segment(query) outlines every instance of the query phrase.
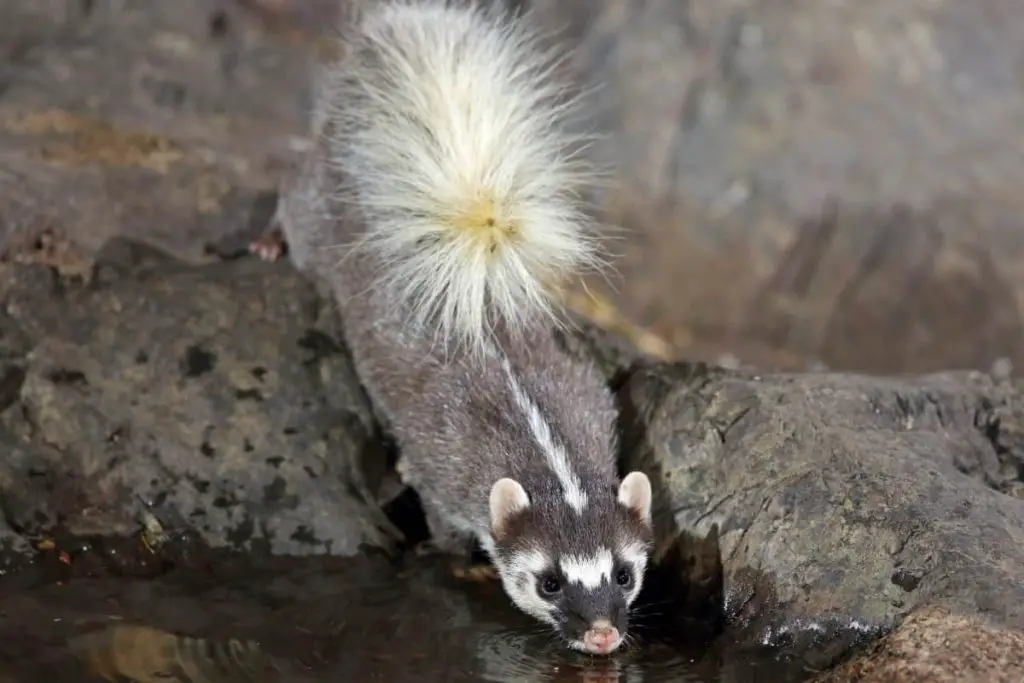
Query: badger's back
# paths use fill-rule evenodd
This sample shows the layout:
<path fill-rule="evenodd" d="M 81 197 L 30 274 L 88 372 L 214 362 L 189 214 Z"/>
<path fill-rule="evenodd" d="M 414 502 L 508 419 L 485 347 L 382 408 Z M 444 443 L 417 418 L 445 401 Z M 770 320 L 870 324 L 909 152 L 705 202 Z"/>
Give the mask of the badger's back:
<path fill-rule="evenodd" d="M 562 95 L 563 85 L 552 77 L 556 62 L 522 22 L 500 12 L 439 0 L 376 4 L 344 31 L 341 58 L 322 69 L 317 110 L 320 149 L 317 167 L 304 175 L 320 185 L 295 195 L 329 197 L 304 214 L 289 240 L 315 238 L 318 247 L 301 253 L 332 254 L 321 269 L 342 309 L 346 334 L 360 377 L 400 443 L 403 477 L 425 497 L 444 498 L 450 512 L 465 511 L 467 526 L 486 526 L 488 489 L 499 478 L 512 475 L 532 488 L 614 482 L 614 404 L 596 369 L 564 352 L 552 337 L 551 320 L 558 310 L 555 288 L 566 277 L 598 262 L 597 234 L 586 221 L 576 199 L 589 168 L 574 155 L 580 141 L 566 132 L 574 102 Z"/>

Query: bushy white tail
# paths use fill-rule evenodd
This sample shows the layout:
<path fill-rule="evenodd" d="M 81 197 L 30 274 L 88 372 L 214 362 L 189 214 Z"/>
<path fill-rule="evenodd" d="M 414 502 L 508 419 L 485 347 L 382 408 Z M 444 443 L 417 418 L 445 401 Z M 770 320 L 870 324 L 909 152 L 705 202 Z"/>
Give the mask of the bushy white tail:
<path fill-rule="evenodd" d="M 351 198 L 367 222 L 360 248 L 369 248 L 382 261 L 381 281 L 421 319 L 444 335 L 482 350 L 494 323 L 503 322 L 514 331 L 539 316 L 554 317 L 557 287 L 570 275 L 600 263 L 597 236 L 581 209 L 580 190 L 592 174 L 578 153 L 582 139 L 568 131 L 576 102 L 553 76 L 559 61 L 521 19 L 501 11 L 443 0 L 389 0 L 365 12 L 345 40 L 346 56 L 329 76 L 336 128 L 335 159 L 351 180 Z"/>

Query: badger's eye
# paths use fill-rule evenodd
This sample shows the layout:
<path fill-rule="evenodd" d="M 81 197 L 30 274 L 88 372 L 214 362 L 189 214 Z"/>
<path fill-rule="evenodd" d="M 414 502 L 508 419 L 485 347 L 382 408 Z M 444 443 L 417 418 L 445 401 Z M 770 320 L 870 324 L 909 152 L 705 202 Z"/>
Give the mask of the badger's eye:
<path fill-rule="evenodd" d="M 560 592 L 561 588 L 561 584 L 557 577 L 549 575 L 542 578 L 539 583 L 541 593 L 547 597 L 553 596 Z"/>
<path fill-rule="evenodd" d="M 620 568 L 616 575 L 616 581 L 619 586 L 623 588 L 627 588 L 631 586 L 633 582 L 633 574 L 628 568 Z"/>

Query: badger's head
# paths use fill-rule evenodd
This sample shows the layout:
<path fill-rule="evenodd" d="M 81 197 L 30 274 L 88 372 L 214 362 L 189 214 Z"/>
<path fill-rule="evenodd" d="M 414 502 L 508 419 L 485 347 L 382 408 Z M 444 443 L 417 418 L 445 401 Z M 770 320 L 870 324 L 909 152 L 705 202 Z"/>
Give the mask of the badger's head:
<path fill-rule="evenodd" d="M 496 482 L 489 493 L 493 560 L 499 572 L 505 590 L 518 608 L 553 627 L 575 649 L 594 654 L 608 654 L 618 649 L 628 634 L 629 609 L 641 590 L 653 538 L 651 518 L 652 489 L 647 475 L 633 471 L 617 485 L 586 491 L 586 505 L 570 504 L 558 489 L 528 493 L 518 481 L 506 477 Z"/>

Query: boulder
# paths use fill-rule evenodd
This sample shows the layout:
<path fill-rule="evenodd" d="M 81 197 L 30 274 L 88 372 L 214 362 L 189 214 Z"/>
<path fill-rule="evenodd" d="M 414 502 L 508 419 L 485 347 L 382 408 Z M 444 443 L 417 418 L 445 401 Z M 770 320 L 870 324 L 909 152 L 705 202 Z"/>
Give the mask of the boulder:
<path fill-rule="evenodd" d="M 248 260 L 210 266 L 186 266 L 157 251 L 116 239 L 98 254 L 91 285 L 67 283 L 43 265 L 14 265 L 3 269 L 0 284 L 6 314 L 3 338 L 11 340 L 5 409 L 0 417 L 0 441 L 7 447 L 0 471 L 4 515 L 9 528 L 33 540 L 58 527 L 76 536 L 129 535 L 139 528 L 141 513 L 153 514 L 165 529 L 187 528 L 209 546 L 285 554 L 356 554 L 364 545 L 390 547 L 397 536 L 375 501 L 387 459 L 369 405 L 351 368 L 331 310 L 296 271 Z"/>
<path fill-rule="evenodd" d="M 1024 409 L 1019 382 L 978 373 L 949 373 L 918 377 L 887 378 L 831 373 L 767 374 L 727 371 L 698 364 L 637 365 L 619 389 L 627 421 L 626 468 L 643 468 L 654 478 L 662 554 L 691 556 L 692 539 L 713 539 L 719 547 L 723 581 L 708 586 L 721 592 L 726 619 L 751 642 L 773 643 L 829 660 L 860 640 L 886 632 L 919 606 L 936 605 L 1012 629 L 1024 629 L 1024 488 L 1022 484 Z"/>
<path fill-rule="evenodd" d="M 869 653 L 814 679 L 814 683 L 967 683 L 1015 683 L 1021 680 L 1021 673 L 1024 669 L 1024 633 L 987 627 L 976 619 L 954 616 L 940 608 L 928 608 L 911 616 L 893 633 L 881 640 Z"/>

